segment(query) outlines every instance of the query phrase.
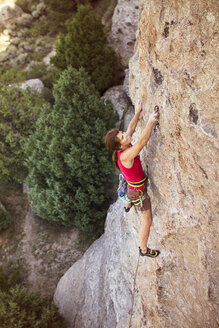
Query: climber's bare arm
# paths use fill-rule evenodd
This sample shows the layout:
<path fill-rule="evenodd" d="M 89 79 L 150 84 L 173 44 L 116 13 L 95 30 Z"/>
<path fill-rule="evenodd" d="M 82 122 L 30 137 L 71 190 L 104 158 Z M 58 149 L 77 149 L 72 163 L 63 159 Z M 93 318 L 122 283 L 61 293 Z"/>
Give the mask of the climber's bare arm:
<path fill-rule="evenodd" d="M 125 167 L 131 167 L 131 165 L 134 159 L 139 153 L 146 144 L 150 138 L 154 124 L 157 121 L 159 113 L 153 112 L 150 116 L 148 121 L 144 129 L 143 130 L 139 139 L 136 143 L 136 144 L 129 148 L 123 151 L 120 158 L 122 163 Z"/>
<path fill-rule="evenodd" d="M 129 136 L 133 136 L 132 135 L 134 132 L 138 122 L 140 114 L 141 114 L 142 110 L 142 103 L 140 100 L 138 104 L 138 109 L 136 113 L 133 118 L 129 124 L 128 128 L 126 132 Z"/>

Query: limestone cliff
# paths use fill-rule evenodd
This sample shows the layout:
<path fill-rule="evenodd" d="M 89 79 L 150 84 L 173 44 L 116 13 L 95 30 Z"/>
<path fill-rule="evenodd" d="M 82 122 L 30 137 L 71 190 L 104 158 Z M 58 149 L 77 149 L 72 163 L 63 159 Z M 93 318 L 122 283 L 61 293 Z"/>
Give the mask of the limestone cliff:
<path fill-rule="evenodd" d="M 160 129 L 152 135 L 150 141 L 141 154 L 143 165 L 149 167 L 150 185 L 149 191 L 152 201 L 154 218 L 150 236 L 149 245 L 160 249 L 162 254 L 156 259 L 140 258 L 136 281 L 136 289 L 133 291 L 138 255 L 137 249 L 138 241 L 139 218 L 134 208 L 126 216 L 119 200 L 109 209 L 104 236 L 96 241 L 80 260 L 70 268 L 60 281 L 55 294 L 55 301 L 61 312 L 69 322 L 69 327 L 80 328 L 168 328 L 214 328 L 218 327 L 218 245 L 218 226 L 216 220 L 218 216 L 218 142 L 217 79 L 216 69 L 218 26 L 218 1 L 186 0 L 139 0 L 139 23 L 135 53 L 130 62 L 129 84 L 132 101 L 136 105 L 139 98 L 143 98 L 143 113 L 137 129 L 138 136 L 147 121 L 149 114 L 157 103 L 160 107 Z"/>

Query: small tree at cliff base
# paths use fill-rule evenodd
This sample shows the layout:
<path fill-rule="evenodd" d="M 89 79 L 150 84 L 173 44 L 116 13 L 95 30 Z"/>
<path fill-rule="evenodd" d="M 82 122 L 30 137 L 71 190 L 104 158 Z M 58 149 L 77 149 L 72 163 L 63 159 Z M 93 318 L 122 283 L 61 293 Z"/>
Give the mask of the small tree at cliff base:
<path fill-rule="evenodd" d="M 85 232 L 102 227 L 105 219 L 107 200 L 106 191 L 109 185 L 109 176 L 112 172 L 112 164 L 103 142 L 105 133 L 114 126 L 117 117 L 111 104 L 102 100 L 84 69 L 76 70 L 70 67 L 61 74 L 61 76 L 54 88 L 55 105 L 51 108 L 43 111 L 38 121 L 36 130 L 25 145 L 29 173 L 27 183 L 31 187 L 30 200 L 33 208 L 39 216 L 49 221 L 59 222 L 66 226 L 75 225 Z"/>
<path fill-rule="evenodd" d="M 96 17 L 90 5 L 86 6 L 79 6 L 78 11 L 71 22 L 68 25 L 68 33 L 65 35 L 61 34 L 58 39 L 56 46 L 56 55 L 50 60 L 58 68 L 63 70 L 69 65 L 77 69 L 84 67 L 91 77 L 92 81 L 100 92 L 102 92 L 114 83 L 116 74 L 117 62 L 114 52 L 107 44 L 107 40 L 103 30 L 103 26 L 99 18 Z"/>
<path fill-rule="evenodd" d="M 26 137 L 33 132 L 35 124 L 41 110 L 43 102 L 45 102 L 42 96 L 30 89 L 26 90 L 22 90 L 18 88 L 11 87 L 1 88 L 0 101 L 0 181 L 13 181 L 22 182 L 26 174 L 26 168 L 24 165 L 23 145 Z"/>

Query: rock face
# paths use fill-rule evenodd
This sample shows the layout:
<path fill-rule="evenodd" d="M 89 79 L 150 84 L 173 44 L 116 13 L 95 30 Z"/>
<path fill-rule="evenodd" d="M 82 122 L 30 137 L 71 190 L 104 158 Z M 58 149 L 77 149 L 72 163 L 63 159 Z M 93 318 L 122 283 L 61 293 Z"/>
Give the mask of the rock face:
<path fill-rule="evenodd" d="M 110 38 L 110 45 L 115 51 L 121 63 L 125 67 L 127 67 L 129 60 L 133 54 L 134 50 L 134 46 L 136 38 L 136 34 L 138 21 L 138 0 L 118 0 L 118 3 L 115 9 L 114 14 L 112 20 L 112 26 Z"/>
<path fill-rule="evenodd" d="M 129 66 L 129 91 L 133 103 L 136 105 L 140 97 L 143 102 L 143 113 L 135 133 L 139 136 L 147 121 L 149 114 L 157 103 L 160 107 L 160 129 L 153 134 L 148 144 L 140 154 L 144 168 L 148 165 L 150 181 L 149 193 L 151 197 L 154 217 L 148 246 L 160 248 L 162 254 L 156 259 L 140 258 L 136 281 L 136 292 L 132 293 L 138 256 L 137 249 L 138 243 L 139 217 L 133 208 L 124 218 L 120 201 L 111 207 L 107 220 L 105 234 L 87 252 L 84 257 L 69 270 L 60 281 L 55 294 L 55 300 L 61 312 L 69 321 L 69 326 L 73 328 L 171 328 L 218 327 L 219 321 L 218 312 L 218 256 L 219 252 L 217 219 L 218 215 L 218 178 L 219 152 L 218 133 L 219 117 L 216 105 L 217 96 L 216 47 L 218 24 L 218 1 L 174 0 L 139 0 L 139 28 L 135 51 Z M 133 314 L 130 318 L 133 303 Z"/>
<path fill-rule="evenodd" d="M 140 1 L 141 18 L 139 25 L 139 35 L 135 53 L 130 64 L 130 95 L 135 104 L 140 96 L 143 100 L 143 119 L 139 127 L 139 134 L 144 125 L 149 113 L 157 103 L 160 107 L 160 130 L 151 138 L 147 151 L 143 150 L 142 157 L 143 162 L 148 164 L 151 177 L 151 190 L 154 212 L 157 218 L 154 222 L 156 233 L 155 237 L 162 245 L 162 263 L 158 271 L 152 270 L 150 280 L 156 281 L 156 293 L 152 296 L 148 289 L 150 282 L 146 284 L 144 294 L 141 301 L 145 308 L 144 312 L 148 327 L 183 327 L 198 327 L 216 327 L 218 319 L 216 309 L 218 298 L 217 260 L 218 248 L 217 238 L 218 228 L 216 221 L 218 214 L 218 176 L 217 169 L 219 162 L 218 150 L 219 146 L 217 133 L 219 120 L 216 102 L 217 89 L 215 67 L 218 54 L 215 47 L 218 27 L 218 1 L 171 1 Z"/>
<path fill-rule="evenodd" d="M 69 320 L 69 327 L 80 328 L 84 327 L 89 328 L 95 328 L 99 327 L 103 328 L 122 327 L 127 328 L 129 319 L 128 312 L 131 308 L 132 302 L 132 296 L 130 291 L 132 290 L 133 272 L 137 262 L 137 259 L 134 253 L 136 248 L 133 227 L 123 215 L 123 207 L 119 200 L 114 205 L 110 207 L 108 214 L 105 234 L 90 247 L 81 260 L 71 267 L 60 281 L 57 288 L 54 299 L 60 311 Z M 124 257 L 123 249 L 129 250 Z M 126 259 L 122 267 L 120 262 Z M 126 233 L 132 231 L 131 235 Z"/>

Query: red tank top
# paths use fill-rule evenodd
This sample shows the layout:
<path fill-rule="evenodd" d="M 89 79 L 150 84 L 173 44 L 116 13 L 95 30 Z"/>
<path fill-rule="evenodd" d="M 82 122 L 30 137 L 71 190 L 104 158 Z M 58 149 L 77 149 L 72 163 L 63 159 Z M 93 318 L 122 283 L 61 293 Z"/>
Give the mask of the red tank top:
<path fill-rule="evenodd" d="M 145 178 L 145 174 L 142 168 L 141 161 L 140 162 L 140 157 L 138 154 L 134 159 L 134 160 L 133 164 L 131 168 L 127 168 L 122 165 L 120 158 L 121 154 L 124 151 L 118 151 L 118 158 L 117 162 L 120 169 L 123 174 L 124 178 L 129 182 L 138 182 L 144 179 Z M 139 187 L 135 187 L 129 186 L 130 189 L 143 189 L 147 182 L 145 182 L 143 186 Z"/>

